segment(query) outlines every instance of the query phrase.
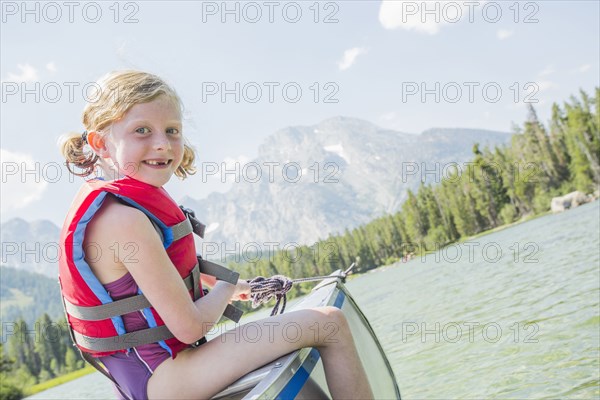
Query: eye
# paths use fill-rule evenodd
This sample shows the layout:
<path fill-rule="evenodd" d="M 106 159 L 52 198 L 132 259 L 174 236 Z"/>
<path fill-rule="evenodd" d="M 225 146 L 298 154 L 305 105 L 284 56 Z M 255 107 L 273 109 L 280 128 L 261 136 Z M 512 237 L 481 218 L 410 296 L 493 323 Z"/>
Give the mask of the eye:
<path fill-rule="evenodd" d="M 150 129 L 146 127 L 141 127 L 135 130 L 136 133 L 145 134 L 150 133 Z"/>
<path fill-rule="evenodd" d="M 175 135 L 179 134 L 179 129 L 175 128 L 168 128 L 166 131 L 168 134 Z"/>

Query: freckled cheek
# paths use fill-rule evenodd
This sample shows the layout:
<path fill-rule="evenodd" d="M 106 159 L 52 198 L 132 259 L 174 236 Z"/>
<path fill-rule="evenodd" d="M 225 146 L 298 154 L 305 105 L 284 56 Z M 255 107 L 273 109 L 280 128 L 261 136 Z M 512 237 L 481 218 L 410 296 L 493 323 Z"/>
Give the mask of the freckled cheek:
<path fill-rule="evenodd" d="M 183 160 L 183 150 L 182 152 L 178 152 L 174 161 L 174 165 L 179 166 Z"/>
<path fill-rule="evenodd" d="M 139 168 L 138 165 L 142 157 L 141 152 L 135 152 L 133 148 L 128 148 L 117 152 L 115 161 L 118 165 L 125 173 L 131 174 Z"/>
<path fill-rule="evenodd" d="M 184 145 L 183 140 L 179 139 L 180 140 L 174 140 L 172 143 L 172 149 L 174 150 L 179 161 L 183 158 L 184 150 Z"/>

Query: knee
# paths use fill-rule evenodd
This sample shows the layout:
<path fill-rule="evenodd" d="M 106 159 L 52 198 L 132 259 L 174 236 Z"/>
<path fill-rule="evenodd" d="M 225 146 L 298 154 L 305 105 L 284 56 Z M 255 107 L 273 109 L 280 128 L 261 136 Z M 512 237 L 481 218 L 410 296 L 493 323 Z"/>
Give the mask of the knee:
<path fill-rule="evenodd" d="M 350 327 L 346 318 L 343 312 L 339 308 L 331 306 L 327 306 L 325 307 L 319 308 L 319 310 L 323 316 L 322 323 L 323 330 L 326 331 L 333 333 L 331 334 L 340 335 L 344 338 L 351 337 Z"/>
<path fill-rule="evenodd" d="M 346 318 L 343 312 L 339 308 L 332 306 L 326 306 L 319 309 L 323 315 L 325 320 L 328 322 L 332 322 L 336 323 L 347 324 Z"/>

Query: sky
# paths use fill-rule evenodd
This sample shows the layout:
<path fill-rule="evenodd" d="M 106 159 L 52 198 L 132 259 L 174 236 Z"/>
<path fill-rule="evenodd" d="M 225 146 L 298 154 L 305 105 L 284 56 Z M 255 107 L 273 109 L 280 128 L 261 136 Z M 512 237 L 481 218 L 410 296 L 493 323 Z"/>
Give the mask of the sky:
<path fill-rule="evenodd" d="M 0 143 L 2 171 L 1 222 L 17 217 L 27 220 L 47 219 L 60 226 L 82 179 L 68 175 L 56 143 L 62 133 L 83 131 L 81 113 L 96 80 L 110 71 L 133 68 L 159 74 L 177 90 L 184 104 L 184 133 L 197 151 L 199 173 L 182 182 L 174 178 L 165 186 L 176 200 L 186 195 L 202 199 L 212 192 L 227 190 L 234 183 L 201 173 L 203 165 L 249 161 L 258 155 L 259 147 L 267 136 L 289 126 L 309 126 L 338 115 L 364 119 L 384 128 L 416 134 L 433 127 L 487 129 L 510 132 L 513 124 L 524 121 L 527 103 L 533 104 L 543 122 L 549 120 L 551 103 L 561 103 L 582 89 L 590 94 L 600 83 L 600 9 L 598 1 L 428 1 L 297 1 L 215 2 L 209 1 L 39 2 L 1 1 L 0 70 L 2 93 L 0 116 Z"/>

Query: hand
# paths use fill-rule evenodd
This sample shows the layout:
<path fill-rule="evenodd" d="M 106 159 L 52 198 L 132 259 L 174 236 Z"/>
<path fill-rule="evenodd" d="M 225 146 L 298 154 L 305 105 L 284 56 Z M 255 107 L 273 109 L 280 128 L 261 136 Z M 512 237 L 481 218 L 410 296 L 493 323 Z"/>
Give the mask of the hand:
<path fill-rule="evenodd" d="M 251 300 L 250 296 L 251 290 L 250 284 L 246 280 L 240 279 L 239 279 L 235 287 L 235 289 L 234 293 L 231 298 L 231 301 L 236 301 L 238 300 L 243 301 L 247 301 Z"/>

